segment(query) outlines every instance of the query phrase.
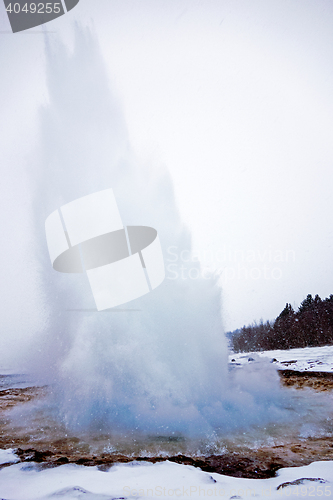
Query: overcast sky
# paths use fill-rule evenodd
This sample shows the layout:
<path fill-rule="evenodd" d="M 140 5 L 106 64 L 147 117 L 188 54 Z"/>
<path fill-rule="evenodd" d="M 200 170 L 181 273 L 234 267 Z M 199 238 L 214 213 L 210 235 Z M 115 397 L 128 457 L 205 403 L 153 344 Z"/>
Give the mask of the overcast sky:
<path fill-rule="evenodd" d="M 171 172 L 180 213 L 193 234 L 193 247 L 204 268 L 215 269 L 221 274 L 224 325 L 226 330 L 232 330 L 256 320 L 274 319 L 288 301 L 297 307 L 309 292 L 326 297 L 333 292 L 332 235 L 333 125 L 333 6 L 331 0 L 246 0 L 242 1 L 206 0 L 82 0 L 69 14 L 45 25 L 46 36 L 52 44 L 63 39 L 71 48 L 74 21 L 90 26 L 98 38 L 108 72 L 111 87 L 115 90 L 122 105 L 131 143 L 139 161 L 165 165 Z M 16 301 L 23 322 L 33 308 L 32 299 L 18 283 L 21 271 L 29 266 L 29 256 L 25 248 L 25 239 L 29 239 L 28 207 L 31 202 L 29 156 L 36 146 L 39 107 L 48 102 L 45 75 L 44 37 L 40 28 L 16 34 L 6 33 L 10 28 L 2 2 L 0 8 L 0 124 L 1 128 L 0 145 L 2 181 L 0 186 L 3 233 L 6 237 L 1 255 L 3 283 L 16 283 L 2 290 L 4 304 Z"/>

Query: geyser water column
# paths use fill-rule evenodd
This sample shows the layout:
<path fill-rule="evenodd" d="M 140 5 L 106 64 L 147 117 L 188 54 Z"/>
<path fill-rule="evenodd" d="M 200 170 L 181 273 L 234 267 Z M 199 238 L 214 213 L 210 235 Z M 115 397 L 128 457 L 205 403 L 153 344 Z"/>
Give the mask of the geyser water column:
<path fill-rule="evenodd" d="M 249 366 L 228 378 L 228 350 L 221 323 L 221 291 L 214 276 L 201 276 L 200 263 L 191 261 L 191 237 L 178 214 L 171 178 L 165 167 L 155 161 L 153 165 L 138 161 L 130 147 L 124 117 L 116 95 L 112 92 L 97 42 L 88 30 L 75 27 L 74 47 L 71 51 L 49 35 L 46 41 L 46 71 L 48 86 L 48 103 L 40 111 L 40 132 L 37 142 L 35 161 L 28 165 L 34 190 L 33 222 L 36 236 L 36 275 L 41 293 L 40 310 L 41 326 L 35 345 L 27 354 L 26 367 L 36 373 L 43 383 L 52 384 L 53 399 L 48 408 L 71 429 L 78 432 L 130 435 L 136 432 L 168 435 L 175 433 L 200 436 L 228 433 L 232 429 L 248 429 L 252 425 L 291 419 L 284 392 L 279 389 L 279 378 L 271 362 L 264 367 Z M 163 282 L 152 291 L 131 301 L 129 306 L 97 312 L 85 273 L 73 274 L 53 272 L 45 239 L 45 221 L 52 212 L 74 201 L 106 190 L 110 186 L 113 190 L 122 222 L 127 226 L 146 226 L 157 230 L 165 263 L 166 276 Z"/>
<path fill-rule="evenodd" d="M 45 225 L 48 247 L 52 265 L 55 270 L 67 273 L 81 273 L 86 271 L 96 305 L 99 311 L 114 307 L 128 302 L 144 295 L 161 284 L 165 277 L 165 272 L 162 251 L 157 231 L 153 228 L 142 226 L 130 226 L 124 227 L 112 189 L 108 189 L 78 199 L 61 207 L 60 212 L 56 209 L 46 220 Z"/>
<path fill-rule="evenodd" d="M 36 253 L 43 300 L 40 316 L 47 318 L 40 332 L 33 358 L 29 357 L 29 367 L 33 366 L 42 380 L 53 383 L 54 409 L 70 428 L 102 430 L 108 432 L 136 430 L 169 434 L 173 432 L 204 433 L 223 423 L 224 418 L 220 411 L 227 384 L 227 345 L 222 331 L 220 290 L 214 277 L 203 280 L 198 262 L 183 262 L 180 257 L 183 250 L 191 252 L 191 236 L 182 222 L 177 209 L 170 175 L 161 164 L 147 165 L 139 162 L 131 150 L 121 108 L 110 86 L 97 42 L 88 30 L 75 27 L 75 43 L 72 51 L 51 37 L 46 40 L 46 67 L 48 87 L 48 103 L 40 112 L 40 131 L 33 177 L 35 197 L 33 218 L 36 231 Z M 157 229 L 165 262 L 166 278 L 156 289 L 130 302 L 131 311 L 97 312 L 85 274 L 56 273 L 51 267 L 44 232 L 45 219 L 55 210 L 76 200 L 112 187 L 122 220 L 128 226 L 145 226 Z M 197 269 L 196 279 L 189 279 L 189 269 Z"/>

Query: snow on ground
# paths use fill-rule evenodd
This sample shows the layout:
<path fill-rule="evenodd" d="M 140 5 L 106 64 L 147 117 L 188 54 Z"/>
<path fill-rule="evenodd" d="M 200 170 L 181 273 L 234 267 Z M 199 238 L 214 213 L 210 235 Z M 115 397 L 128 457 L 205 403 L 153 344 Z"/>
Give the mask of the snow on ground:
<path fill-rule="evenodd" d="M 333 460 L 324 462 L 316 462 L 304 467 L 280 469 L 277 477 L 266 480 L 235 478 L 213 473 L 208 473 L 190 466 L 167 462 L 153 464 L 141 462 L 115 465 L 106 472 L 98 470 L 98 468 L 75 465 L 64 465 L 49 469 L 39 470 L 38 465 L 31 463 L 22 463 L 9 466 L 0 470 L 0 495 L 2 499 L 9 500 L 69 499 L 92 500 L 151 498 L 200 498 L 213 497 L 226 499 L 267 498 L 273 499 L 290 498 L 307 498 L 332 497 L 333 477 Z"/>
<path fill-rule="evenodd" d="M 323 347 L 314 347 L 298 348 L 287 350 L 278 350 L 243 353 L 233 353 L 229 355 L 229 363 L 234 366 L 240 366 L 248 363 L 257 361 L 263 358 L 267 358 L 274 363 L 275 366 L 280 369 L 288 369 L 298 371 L 331 372 L 333 373 L 333 346 L 325 346 Z"/>
<path fill-rule="evenodd" d="M 0 466 L 1 464 L 10 463 L 14 463 L 19 461 L 19 458 L 15 455 L 14 450 L 10 449 L 4 450 L 0 449 Z"/>

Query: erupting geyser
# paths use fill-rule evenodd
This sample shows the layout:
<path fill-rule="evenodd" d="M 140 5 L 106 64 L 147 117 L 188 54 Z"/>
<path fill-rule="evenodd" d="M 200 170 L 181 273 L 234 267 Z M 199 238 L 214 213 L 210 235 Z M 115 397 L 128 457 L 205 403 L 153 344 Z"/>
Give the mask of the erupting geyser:
<path fill-rule="evenodd" d="M 41 288 L 43 292 L 45 324 L 39 336 L 39 343 L 33 363 L 40 378 L 51 384 L 58 414 L 70 428 L 107 432 L 137 431 L 162 434 L 181 433 L 192 435 L 205 435 L 277 417 L 281 414 L 277 377 L 273 367 L 268 366 L 266 379 L 254 371 L 250 378 L 245 370 L 234 378 L 237 391 L 228 389 L 227 345 L 222 331 L 220 293 L 216 277 L 191 279 L 184 279 L 177 266 L 188 266 L 175 257 L 184 250 L 191 251 L 191 237 L 181 220 L 176 206 L 170 175 L 161 165 L 140 165 L 131 151 L 123 118 L 117 99 L 112 95 L 97 42 L 89 32 L 76 27 L 74 50 L 70 55 L 65 46 L 46 45 L 47 76 L 49 104 L 40 111 L 40 132 L 37 167 L 35 173 L 35 207 L 33 215 L 37 238 L 36 251 L 40 268 Z M 166 266 L 166 280 L 153 291 L 126 304 L 126 310 L 111 310 L 97 312 L 85 275 L 56 274 L 50 265 L 44 232 L 44 222 L 48 215 L 66 203 L 112 187 L 124 226 L 146 225 L 156 229 L 159 235 Z M 172 247 L 173 272 L 168 274 L 168 247 Z M 199 263 L 190 262 L 189 266 L 200 268 Z"/>
<path fill-rule="evenodd" d="M 129 311 L 90 312 L 95 306 L 82 275 L 64 275 L 54 272 L 50 266 L 44 235 L 44 219 L 57 208 L 75 199 L 112 187 L 125 225 L 134 226 L 144 224 L 158 230 L 164 256 L 169 246 L 179 251 L 192 249 L 190 234 L 182 224 L 175 203 L 171 179 L 161 166 L 143 166 L 138 164 L 130 150 L 126 129 L 116 98 L 112 96 L 97 44 L 90 33 L 77 28 L 74 53 L 70 56 L 64 47 L 47 46 L 47 67 L 49 103 L 41 112 L 40 163 L 36 174 L 35 219 L 46 309 L 48 318 L 43 334 L 42 351 L 38 364 L 41 372 L 54 382 L 61 414 L 69 425 L 164 431 L 187 431 L 207 428 L 216 404 L 224 393 L 227 368 L 227 349 L 221 326 L 220 291 L 215 279 L 184 280 L 174 273 L 152 292 L 127 304 Z"/>

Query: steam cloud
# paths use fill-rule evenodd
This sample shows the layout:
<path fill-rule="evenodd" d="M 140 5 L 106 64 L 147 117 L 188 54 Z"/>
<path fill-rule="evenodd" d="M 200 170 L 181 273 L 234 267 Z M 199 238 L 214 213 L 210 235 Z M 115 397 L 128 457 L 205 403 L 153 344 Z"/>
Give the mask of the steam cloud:
<path fill-rule="evenodd" d="M 36 231 L 36 251 L 40 268 L 39 278 L 44 300 L 45 324 L 38 337 L 38 348 L 29 364 L 34 366 L 37 375 L 44 381 L 52 383 L 54 396 L 60 416 L 70 428 L 122 431 L 126 429 L 163 434 L 175 432 L 196 435 L 217 431 L 224 432 L 236 427 L 284 417 L 285 394 L 278 388 L 278 377 L 272 366 L 263 367 L 266 378 L 246 372 L 229 381 L 227 366 L 227 344 L 222 332 L 220 291 L 215 279 L 166 279 L 163 284 L 151 293 L 123 306 L 134 310 L 102 313 L 83 311 L 95 308 L 85 275 L 66 275 L 55 273 L 50 264 L 44 233 L 44 223 L 47 216 L 66 202 L 109 187 L 113 188 L 123 222 L 127 225 L 147 225 L 157 229 L 164 253 L 170 247 L 191 250 L 191 236 L 182 223 L 176 206 L 170 175 L 162 165 L 140 165 L 130 148 L 126 127 L 118 99 L 112 93 L 97 42 L 91 32 L 76 27 L 74 49 L 71 54 L 64 45 L 46 44 L 47 77 L 50 103 L 40 111 L 40 142 L 38 148 L 39 161 L 34 173 L 35 200 L 33 217 Z M 197 264 L 190 262 L 191 269 Z"/>

